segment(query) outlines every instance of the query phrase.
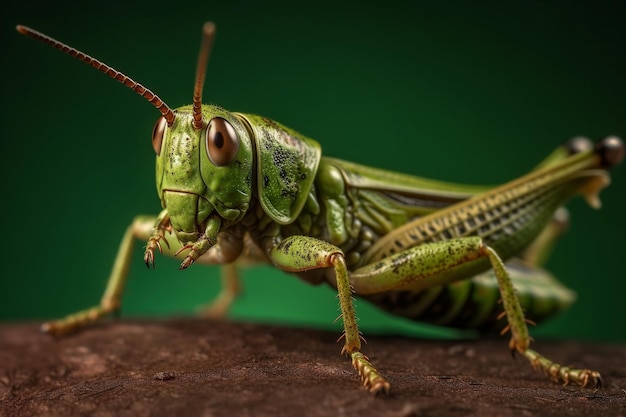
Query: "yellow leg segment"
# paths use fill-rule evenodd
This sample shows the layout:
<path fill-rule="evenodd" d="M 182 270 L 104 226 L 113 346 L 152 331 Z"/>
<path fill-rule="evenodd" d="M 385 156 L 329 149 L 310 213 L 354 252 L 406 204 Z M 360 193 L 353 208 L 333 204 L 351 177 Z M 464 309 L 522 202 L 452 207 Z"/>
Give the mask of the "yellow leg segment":
<path fill-rule="evenodd" d="M 199 313 L 202 316 L 215 319 L 221 319 L 225 317 L 233 303 L 242 291 L 242 286 L 240 282 L 236 265 L 232 263 L 222 265 L 221 270 L 221 274 L 222 287 L 221 291 L 214 300 L 207 305 L 200 308 Z"/>
<path fill-rule="evenodd" d="M 547 375 L 555 382 L 562 382 L 565 386 L 572 382 L 583 387 L 590 386 L 597 388 L 602 387 L 602 379 L 599 372 L 586 369 L 577 369 L 563 366 L 548 359 L 531 349 L 527 349 L 523 354 L 530 362 L 533 367 L 537 370 L 543 371 Z"/>
<path fill-rule="evenodd" d="M 135 240 L 142 237 L 145 230 L 151 230 L 154 224 L 154 217 L 149 217 L 137 217 L 130 226 L 126 229 L 116 256 L 108 281 L 106 289 L 102 297 L 99 305 L 83 310 L 76 312 L 61 319 L 44 323 L 41 327 L 41 331 L 57 336 L 74 332 L 118 311 L 121 306 L 121 299 L 132 258 L 133 248 Z"/>

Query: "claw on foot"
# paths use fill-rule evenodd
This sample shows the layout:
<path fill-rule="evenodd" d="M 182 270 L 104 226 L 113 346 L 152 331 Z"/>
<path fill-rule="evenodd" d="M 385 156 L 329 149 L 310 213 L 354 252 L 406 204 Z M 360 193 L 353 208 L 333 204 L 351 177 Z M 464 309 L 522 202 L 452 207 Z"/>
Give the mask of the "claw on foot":
<path fill-rule="evenodd" d="M 144 261 L 148 269 L 152 268 L 150 267 L 154 268 L 154 255 L 152 250 L 150 250 L 147 248 L 144 254 Z"/>
<path fill-rule="evenodd" d="M 144 255 L 144 261 L 146 265 L 149 269 L 155 267 L 155 263 L 154 250 L 158 249 L 159 253 L 163 253 L 162 247 L 160 241 L 163 240 L 169 249 L 169 243 L 162 234 L 157 233 L 150 238 L 147 243 Z"/>
<path fill-rule="evenodd" d="M 215 239 L 210 239 L 206 234 L 202 234 L 194 243 L 187 243 L 176 252 L 175 256 L 179 255 L 179 254 L 185 250 L 190 249 L 190 251 L 185 258 L 181 264 L 179 268 L 181 270 L 185 269 L 191 265 L 201 256 L 205 253 L 212 247 L 215 245 L 216 241 Z"/>
<path fill-rule="evenodd" d="M 147 243 L 144 255 L 144 262 L 148 268 L 154 268 L 155 264 L 154 250 L 158 249 L 161 254 L 163 253 L 162 247 L 160 241 L 163 240 L 169 249 L 170 247 L 168 240 L 165 237 L 165 233 L 171 231 L 171 227 L 169 224 L 163 223 L 164 219 L 160 219 L 154 227 L 152 234 Z"/>
<path fill-rule="evenodd" d="M 107 315 L 114 313 L 118 307 L 108 309 L 101 306 L 94 306 L 94 307 L 77 312 L 58 320 L 43 323 L 40 328 L 41 332 L 49 334 L 56 337 L 66 335 L 72 333 L 97 321 Z"/>
<path fill-rule="evenodd" d="M 195 262 L 195 261 L 200 255 L 195 249 L 195 244 L 189 243 L 181 247 L 175 254 L 176 257 L 181 253 L 186 250 L 190 250 L 189 254 L 185 257 L 179 268 L 179 270 L 185 269 Z"/>
<path fill-rule="evenodd" d="M 357 371 L 361 379 L 362 384 L 367 390 L 375 395 L 379 393 L 388 394 L 390 390 L 390 383 L 381 375 L 378 372 L 369 361 L 367 357 L 360 352 L 354 352 L 350 354 L 352 361 L 352 365 Z"/>
<path fill-rule="evenodd" d="M 600 388 L 603 382 L 600 372 L 584 369 L 579 369 L 563 366 L 548 359 L 529 348 L 524 354 L 529 360 L 532 366 L 537 370 L 543 371 L 554 382 L 561 382 L 565 385 L 572 383 L 577 384 L 584 388 L 588 386 L 595 388 Z"/>

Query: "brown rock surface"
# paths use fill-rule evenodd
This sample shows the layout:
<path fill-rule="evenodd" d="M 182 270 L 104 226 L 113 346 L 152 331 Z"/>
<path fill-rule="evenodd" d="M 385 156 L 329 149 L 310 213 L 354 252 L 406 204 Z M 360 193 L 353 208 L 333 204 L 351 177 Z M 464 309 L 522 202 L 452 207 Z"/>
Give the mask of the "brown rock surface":
<path fill-rule="evenodd" d="M 177 319 L 165 321 L 128 321 L 104 324 L 75 335 L 56 340 L 39 333 L 36 324 L 3 324 L 0 328 L 0 415 L 7 416 L 301 416 L 502 416 L 626 416 L 626 346 L 541 341 L 534 346 L 541 352 L 564 363 L 581 365 L 602 371 L 606 385 L 598 390 L 554 384 L 530 367 L 523 358 L 511 359 L 503 338 L 474 341 L 428 341 L 397 337 L 369 337 L 364 350 L 392 383 L 391 395 L 374 397 L 362 389 L 347 359 L 339 355 L 340 345 L 335 343 L 338 334 L 318 330 L 190 319 Z"/>

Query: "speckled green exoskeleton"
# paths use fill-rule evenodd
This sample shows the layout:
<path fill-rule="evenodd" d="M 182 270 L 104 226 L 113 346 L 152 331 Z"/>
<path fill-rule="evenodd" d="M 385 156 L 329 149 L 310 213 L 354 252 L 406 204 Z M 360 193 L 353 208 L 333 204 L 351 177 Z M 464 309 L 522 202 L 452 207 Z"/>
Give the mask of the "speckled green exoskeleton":
<path fill-rule="evenodd" d="M 68 333 L 118 311 L 135 239 L 147 241 L 144 258 L 148 267 L 153 266 L 155 250 L 182 259 L 181 270 L 195 263 L 222 264 L 225 287 L 207 310 L 208 315 L 223 316 L 239 291 L 236 266 L 246 263 L 270 263 L 313 284 L 325 282 L 337 289 L 344 329 L 342 353 L 348 355 L 365 388 L 372 392 L 389 392 L 390 384 L 363 353 L 352 295 L 365 299 L 392 314 L 448 326 L 498 330 L 511 333 L 509 348 L 527 358 L 531 365 L 560 382 L 596 386 L 602 381 L 597 371 L 562 366 L 531 349 L 527 322 L 542 320 L 569 305 L 574 294 L 540 267 L 561 230 L 567 213 L 561 206 L 575 194 L 582 194 L 592 206 L 599 207 L 598 192 L 609 183 L 608 169 L 622 161 L 624 149 L 621 139 L 610 136 L 593 144 L 585 138 L 576 138 L 557 149 L 531 172 L 502 186 L 492 187 L 446 183 L 377 169 L 323 156 L 319 143 L 262 116 L 229 112 L 216 106 L 201 104 L 204 76 L 215 30 L 211 22 L 204 26 L 192 105 L 172 109 L 145 87 L 99 61 L 31 29 L 18 25 L 17 30 L 71 55 L 126 85 L 152 103 L 161 114 L 151 135 L 156 158 L 156 186 L 163 210 L 156 216 L 138 216 L 125 232 L 101 304 L 43 325 L 45 331 L 55 335 Z"/>

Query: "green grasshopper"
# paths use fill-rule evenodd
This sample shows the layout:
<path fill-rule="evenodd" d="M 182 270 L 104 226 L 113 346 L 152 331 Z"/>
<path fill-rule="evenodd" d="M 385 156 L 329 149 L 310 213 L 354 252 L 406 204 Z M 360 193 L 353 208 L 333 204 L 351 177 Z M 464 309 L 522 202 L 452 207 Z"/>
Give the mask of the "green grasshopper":
<path fill-rule="evenodd" d="M 570 305 L 574 295 L 540 266 L 562 229 L 563 203 L 581 193 L 593 207 L 599 207 L 598 192 L 610 182 L 607 169 L 620 163 L 624 153 L 623 141 L 613 135 L 594 144 L 579 137 L 558 148 L 530 173 L 497 187 L 448 183 L 382 170 L 323 156 L 319 143 L 271 120 L 255 115 L 229 112 L 217 106 L 202 104 L 204 76 L 216 29 L 212 23 L 203 26 L 192 105 L 173 109 L 139 83 L 88 55 L 29 28 L 17 26 L 19 32 L 49 44 L 123 83 L 150 102 L 161 114 L 152 132 L 152 143 L 156 156 L 156 187 L 163 210 L 156 216 L 137 216 L 125 232 L 101 304 L 43 325 L 41 329 L 56 336 L 70 332 L 118 312 L 136 238 L 147 242 L 143 259 L 149 268 L 154 266 L 155 251 L 182 259 L 181 270 L 198 263 L 223 265 L 224 288 L 208 309 L 208 315 L 223 316 L 239 292 L 237 265 L 268 262 L 313 284 L 327 283 L 337 289 L 343 327 L 343 354 L 348 355 L 365 388 L 374 393 L 389 392 L 390 384 L 363 353 L 352 295 L 356 294 L 393 314 L 447 326 L 484 329 L 495 328 L 511 333 L 509 348 L 527 358 L 531 365 L 558 382 L 600 386 L 602 377 L 595 371 L 562 366 L 531 349 L 527 322 L 541 320 Z"/>

